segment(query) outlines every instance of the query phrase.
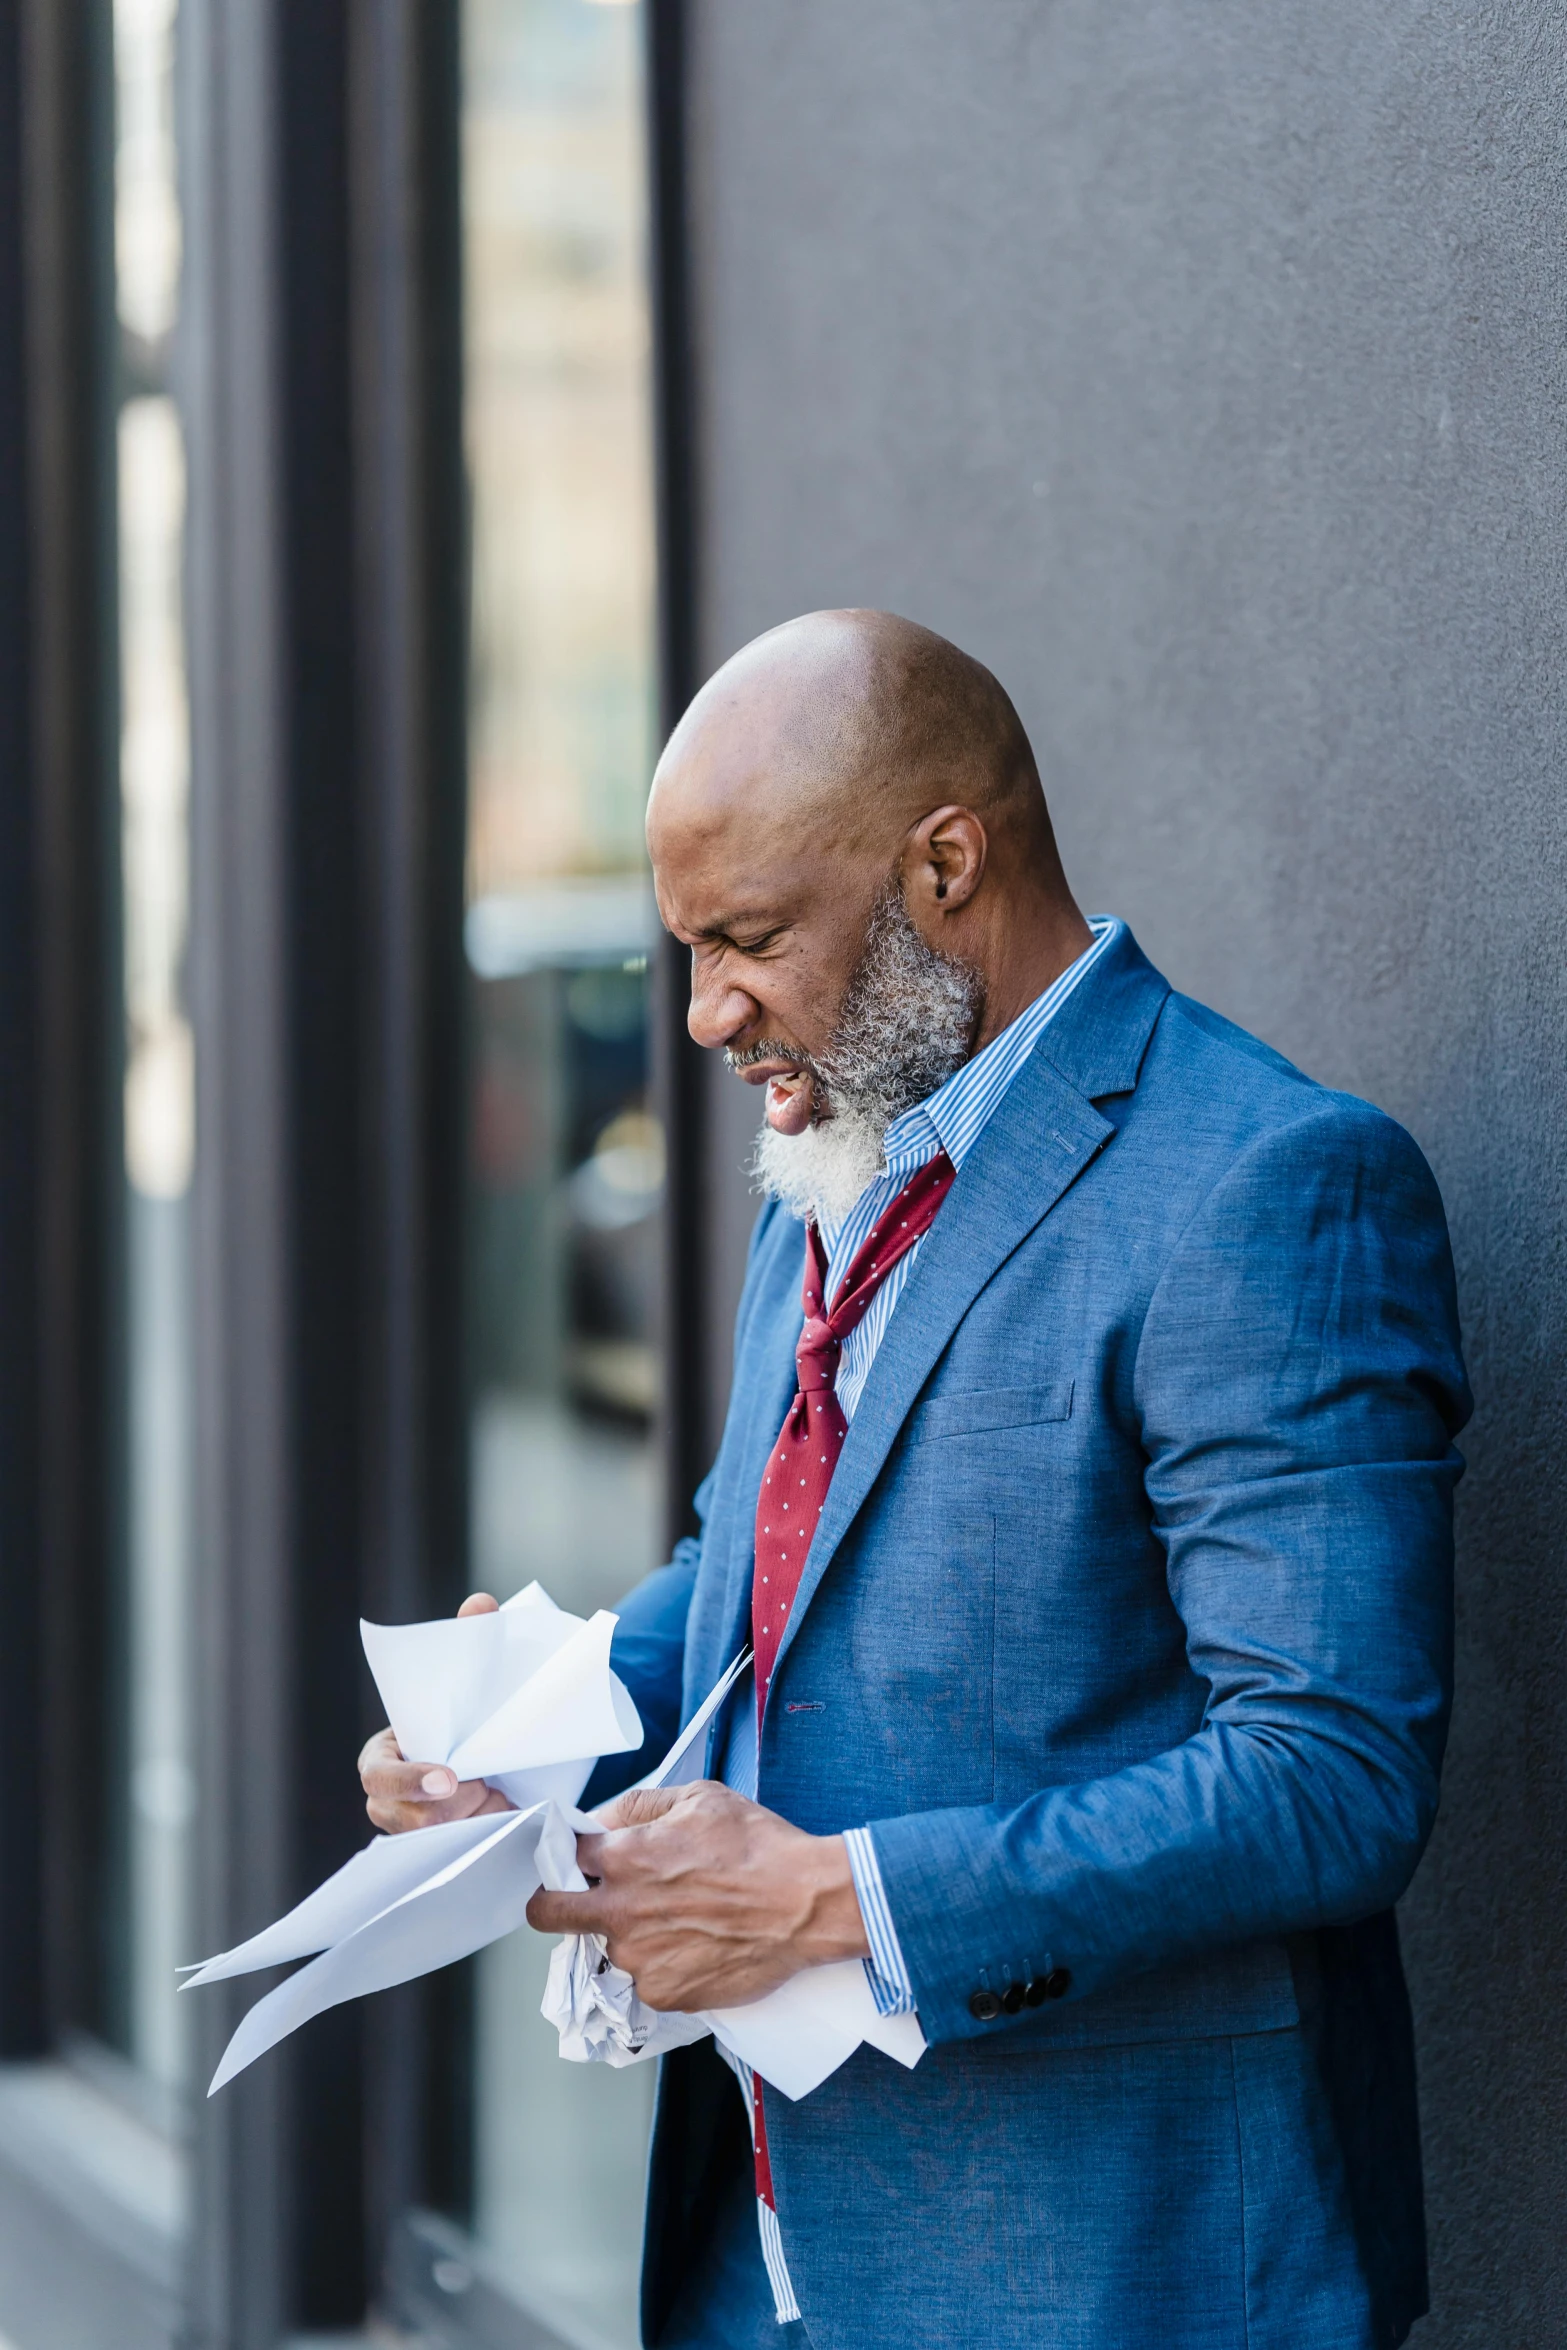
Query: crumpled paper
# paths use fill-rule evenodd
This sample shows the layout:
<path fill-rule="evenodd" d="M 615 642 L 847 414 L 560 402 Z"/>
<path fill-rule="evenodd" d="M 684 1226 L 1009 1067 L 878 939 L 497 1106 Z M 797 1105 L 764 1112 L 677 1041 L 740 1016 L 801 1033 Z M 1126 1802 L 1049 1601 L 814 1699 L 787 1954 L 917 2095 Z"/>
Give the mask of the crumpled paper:
<path fill-rule="evenodd" d="M 558 2029 L 561 2057 L 574 2062 L 600 2062 L 619 2068 L 707 2037 L 712 2027 L 701 2014 L 655 2011 L 639 1998 L 633 1978 L 610 1962 L 603 1939 L 593 1935 L 564 1938 L 553 1951 L 541 2012 Z"/>
<path fill-rule="evenodd" d="M 652 2010 L 639 1998 L 633 1978 L 610 1961 L 600 1936 L 574 1936 L 560 1942 L 552 1955 L 541 2011 L 557 2030 L 564 2059 L 621 2067 L 666 2053 L 712 2033 L 719 2043 L 792 2100 L 810 2093 L 865 2042 L 911 2069 L 925 2052 L 926 2043 L 916 2015 L 881 2016 L 876 2006 L 860 1959 L 804 1970 L 761 1999 L 743 2006 L 690 2013 Z M 678 1786 L 700 1777 L 705 1749 L 702 1733 L 750 1659 L 748 1650 L 735 1659 L 660 1767 L 639 1784 L 643 1786 Z M 544 1881 L 560 1891 L 586 1889 L 573 1857 L 571 1883 Z"/>
<path fill-rule="evenodd" d="M 700 2015 L 652 2010 L 639 1998 L 633 1978 L 610 1961 L 604 1940 L 597 1936 L 568 1936 L 558 1943 L 552 1955 L 541 2012 L 559 2033 L 561 2056 L 572 2062 L 602 2062 L 618 2068 L 706 2037 L 712 2026 Z M 735 1658 L 661 1763 L 637 1785 L 645 1790 L 691 1783 L 702 1775 L 706 1729 L 751 1657 L 748 1648 Z M 573 1857 L 569 1883 L 545 1879 L 552 1890 L 585 1891 L 588 1885 Z M 603 1823 L 594 1819 L 585 1824 L 597 1828 Z"/>

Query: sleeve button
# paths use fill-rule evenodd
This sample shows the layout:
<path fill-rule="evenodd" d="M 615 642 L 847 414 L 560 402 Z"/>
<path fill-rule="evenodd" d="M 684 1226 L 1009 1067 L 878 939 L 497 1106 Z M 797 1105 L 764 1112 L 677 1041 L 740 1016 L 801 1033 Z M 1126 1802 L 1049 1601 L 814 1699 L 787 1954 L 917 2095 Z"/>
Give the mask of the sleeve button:
<path fill-rule="evenodd" d="M 1010 2016 L 1018 2014 L 1024 2005 L 1025 1992 L 1023 1984 L 1016 1981 L 1010 1981 L 1001 1996 L 1001 2002 L 1004 2012 Z"/>
<path fill-rule="evenodd" d="M 1072 1976 L 1070 1970 L 1059 1966 L 1051 1969 L 1044 1979 L 1044 1994 L 1047 1999 L 1054 2000 L 1065 1996 L 1072 1986 Z"/>
<path fill-rule="evenodd" d="M 1003 2011 L 1002 1999 L 992 1990 L 983 1989 L 972 1993 L 968 2003 L 970 2015 L 978 2022 L 987 2023 L 996 2019 Z"/>

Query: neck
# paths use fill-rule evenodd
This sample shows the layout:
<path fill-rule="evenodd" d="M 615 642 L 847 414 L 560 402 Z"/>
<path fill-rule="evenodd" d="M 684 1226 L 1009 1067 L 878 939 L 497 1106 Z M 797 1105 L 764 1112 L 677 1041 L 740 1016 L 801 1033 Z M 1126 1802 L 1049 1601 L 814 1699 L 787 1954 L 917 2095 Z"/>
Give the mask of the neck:
<path fill-rule="evenodd" d="M 1009 901 L 999 908 L 994 926 L 995 955 L 977 958 L 985 975 L 985 1008 L 974 1051 L 983 1050 L 1092 945 L 1093 933 L 1074 901 L 1051 897 Z"/>

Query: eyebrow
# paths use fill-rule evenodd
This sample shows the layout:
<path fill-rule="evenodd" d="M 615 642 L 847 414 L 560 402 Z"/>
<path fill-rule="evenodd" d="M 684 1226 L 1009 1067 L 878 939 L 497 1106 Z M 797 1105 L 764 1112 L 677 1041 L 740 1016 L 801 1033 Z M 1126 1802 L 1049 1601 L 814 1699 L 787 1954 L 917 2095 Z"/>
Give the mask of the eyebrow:
<path fill-rule="evenodd" d="M 719 921 L 703 927 L 692 935 L 702 940 L 738 943 L 739 933 L 746 930 L 766 932 L 781 926 L 789 917 L 779 913 L 751 912 L 742 910 L 722 917 Z"/>

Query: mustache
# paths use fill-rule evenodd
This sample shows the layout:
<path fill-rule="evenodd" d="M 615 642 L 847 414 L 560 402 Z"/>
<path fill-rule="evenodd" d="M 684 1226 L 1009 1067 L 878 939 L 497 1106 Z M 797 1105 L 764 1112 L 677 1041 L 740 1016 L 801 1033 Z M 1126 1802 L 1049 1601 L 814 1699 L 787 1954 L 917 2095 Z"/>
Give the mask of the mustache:
<path fill-rule="evenodd" d="M 814 1077 L 819 1077 L 821 1073 L 811 1057 L 778 1041 L 765 1039 L 749 1047 L 737 1049 L 725 1047 L 723 1056 L 726 1068 L 733 1074 L 772 1061 L 781 1061 Z"/>

